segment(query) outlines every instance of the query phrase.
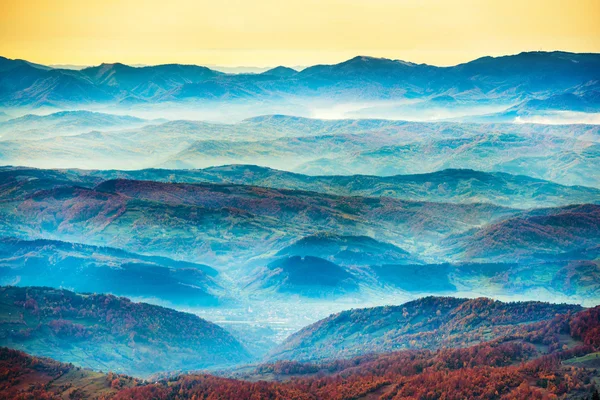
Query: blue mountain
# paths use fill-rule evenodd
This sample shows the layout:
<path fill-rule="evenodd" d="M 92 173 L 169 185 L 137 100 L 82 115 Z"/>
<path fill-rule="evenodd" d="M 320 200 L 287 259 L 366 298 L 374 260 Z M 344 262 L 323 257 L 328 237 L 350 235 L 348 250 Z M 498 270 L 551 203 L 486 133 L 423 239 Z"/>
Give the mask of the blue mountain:
<path fill-rule="evenodd" d="M 366 99 L 417 98 L 461 99 L 512 102 L 548 97 L 585 89 L 586 85 L 600 80 L 600 54 L 584 54 L 561 52 L 530 52 L 502 57 L 486 57 L 451 67 L 439 67 L 396 60 L 359 56 L 338 64 L 313 66 L 298 72 L 290 68 L 278 67 L 260 74 L 224 74 L 202 66 L 173 64 L 143 67 L 133 67 L 118 63 L 106 64 L 77 71 L 45 67 L 22 60 L 0 59 L 0 106 L 34 106 L 88 103 L 123 103 L 175 101 L 198 99 L 228 100 L 237 98 L 256 99 L 280 99 L 289 96 L 332 96 L 336 98 Z"/>

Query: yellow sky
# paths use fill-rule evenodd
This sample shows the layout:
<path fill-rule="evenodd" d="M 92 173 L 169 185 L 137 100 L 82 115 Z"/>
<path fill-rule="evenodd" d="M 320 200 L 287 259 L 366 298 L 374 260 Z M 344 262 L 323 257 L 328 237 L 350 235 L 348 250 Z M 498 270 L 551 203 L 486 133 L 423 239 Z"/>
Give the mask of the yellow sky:
<path fill-rule="evenodd" d="M 527 50 L 564 50 L 578 52 L 600 52 L 600 0 L 243 0 L 0 0 L 0 55 L 11 58 L 22 58 L 45 64 L 67 63 L 87 65 L 118 61 L 131 64 L 185 63 L 236 66 L 306 65 L 338 62 L 359 54 L 385 57 L 441 65 L 451 65 L 486 55 L 512 54 Z"/>

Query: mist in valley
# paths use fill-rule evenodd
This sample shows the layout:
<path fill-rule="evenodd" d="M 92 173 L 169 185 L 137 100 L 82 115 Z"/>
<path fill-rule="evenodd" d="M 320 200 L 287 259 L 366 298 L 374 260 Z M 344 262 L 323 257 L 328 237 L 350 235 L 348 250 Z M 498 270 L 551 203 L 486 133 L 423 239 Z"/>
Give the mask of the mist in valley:
<path fill-rule="evenodd" d="M 199 370 L 230 376 L 251 372 L 250 379 L 265 379 L 261 363 L 335 360 L 395 351 L 432 351 L 445 346 L 463 347 L 522 334 L 523 330 L 600 303 L 600 134 L 596 56 L 535 52 L 442 68 L 360 56 L 339 64 L 313 66 L 299 72 L 281 67 L 255 74 L 224 74 L 197 66 L 172 65 L 138 68 L 115 63 L 65 73 L 33 67 L 33 75 L 57 74 L 58 79 L 76 79 L 78 99 L 51 86 L 37 92 L 27 86 L 0 101 L 0 296 L 6 297 L 4 344 L 36 355 L 142 377 Z M 530 70 L 541 61 L 554 66 L 541 78 Z M 534 351 L 557 345 L 538 344 Z"/>

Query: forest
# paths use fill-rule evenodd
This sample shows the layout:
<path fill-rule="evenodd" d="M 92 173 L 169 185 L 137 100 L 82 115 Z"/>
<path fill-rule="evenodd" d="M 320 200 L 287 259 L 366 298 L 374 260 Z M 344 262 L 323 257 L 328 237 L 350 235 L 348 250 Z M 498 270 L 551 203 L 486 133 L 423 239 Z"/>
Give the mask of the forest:
<path fill-rule="evenodd" d="M 109 372 L 96 379 L 97 398 L 122 400 L 233 399 L 314 400 L 318 399 L 345 400 L 365 398 L 386 400 L 399 399 L 559 399 L 563 398 L 584 399 L 597 399 L 598 369 L 600 365 L 600 306 L 573 313 L 556 315 L 552 320 L 522 326 L 519 330 L 500 338 L 463 348 L 442 348 L 435 350 L 407 350 L 318 363 L 306 363 L 283 361 L 260 365 L 251 370 L 235 372 L 228 377 L 203 374 L 185 374 L 154 380 L 140 380 Z M 98 373 L 48 359 L 33 357 L 21 352 L 3 348 L 0 352 L 0 399 L 60 399 L 67 393 L 70 399 L 85 398 L 85 375 Z M 35 383 L 27 384 L 35 377 Z M 70 378 L 61 383 L 63 377 Z"/>

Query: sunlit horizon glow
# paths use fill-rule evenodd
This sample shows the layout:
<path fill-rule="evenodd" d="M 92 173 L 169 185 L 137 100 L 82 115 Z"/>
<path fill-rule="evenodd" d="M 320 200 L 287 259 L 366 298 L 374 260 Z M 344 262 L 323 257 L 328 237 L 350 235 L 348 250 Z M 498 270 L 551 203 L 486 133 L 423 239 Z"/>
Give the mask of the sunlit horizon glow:
<path fill-rule="evenodd" d="M 219 1 L 193 0 L 92 0 L 83 2 L 79 0 L 2 0 L 0 7 L 0 55 L 45 64 L 97 65 L 103 62 L 117 62 L 148 65 L 174 63 L 228 66 L 251 66 L 266 67 L 280 65 L 293 66 L 340 62 L 357 55 L 368 55 L 443 66 L 466 62 L 488 54 L 494 56 L 540 50 L 547 51 L 600 52 L 600 0 L 532 0 L 528 1 L 482 0 L 228 0 Z"/>

